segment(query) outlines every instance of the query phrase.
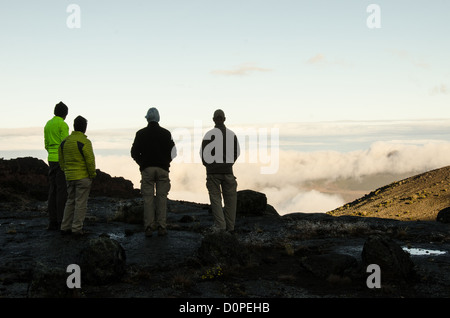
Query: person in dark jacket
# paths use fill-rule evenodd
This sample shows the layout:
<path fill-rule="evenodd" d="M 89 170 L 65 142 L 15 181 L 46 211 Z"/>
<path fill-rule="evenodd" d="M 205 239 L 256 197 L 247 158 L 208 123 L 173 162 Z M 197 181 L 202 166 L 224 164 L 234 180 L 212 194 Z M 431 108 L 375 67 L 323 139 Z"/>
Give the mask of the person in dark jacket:
<path fill-rule="evenodd" d="M 213 231 L 218 231 L 225 230 L 233 233 L 235 223 L 237 199 L 237 183 L 233 171 L 233 166 L 240 154 L 240 148 L 238 140 L 234 132 L 225 127 L 224 123 L 226 118 L 224 112 L 219 109 L 214 112 L 213 119 L 215 127 L 206 133 L 202 142 L 201 153 L 202 163 L 206 168 L 207 176 L 207 180 L 206 184 L 209 194 L 212 212 L 214 219 Z M 223 195 L 224 206 L 222 209 L 222 196 Z"/>
<path fill-rule="evenodd" d="M 153 107 L 148 110 L 146 117 L 148 124 L 147 126 L 137 132 L 131 149 L 131 156 L 139 166 L 141 174 L 141 193 L 144 199 L 144 223 L 145 235 L 148 237 L 152 236 L 152 232 L 158 230 L 158 235 L 167 235 L 166 224 L 167 198 L 171 186 L 169 176 L 169 170 L 172 159 L 176 157 L 176 148 L 170 132 L 159 125 L 160 116 L 158 110 Z"/>

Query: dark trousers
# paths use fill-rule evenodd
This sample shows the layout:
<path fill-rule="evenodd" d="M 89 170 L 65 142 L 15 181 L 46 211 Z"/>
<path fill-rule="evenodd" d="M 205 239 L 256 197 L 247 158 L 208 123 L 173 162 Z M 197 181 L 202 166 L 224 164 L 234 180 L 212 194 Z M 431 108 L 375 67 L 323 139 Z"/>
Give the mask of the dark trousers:
<path fill-rule="evenodd" d="M 58 162 L 49 162 L 49 171 L 48 175 L 49 183 L 48 208 L 50 226 L 59 229 L 63 218 L 65 206 L 67 198 L 67 186 L 64 172 L 62 171 Z"/>

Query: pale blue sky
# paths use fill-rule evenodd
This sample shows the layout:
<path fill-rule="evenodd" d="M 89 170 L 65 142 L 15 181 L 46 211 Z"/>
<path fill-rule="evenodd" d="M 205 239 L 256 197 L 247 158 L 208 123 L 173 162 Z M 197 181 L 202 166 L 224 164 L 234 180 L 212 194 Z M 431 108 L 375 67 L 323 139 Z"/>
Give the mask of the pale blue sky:
<path fill-rule="evenodd" d="M 229 124 L 265 124 L 345 120 L 376 120 L 450 118 L 450 44 L 448 40 L 450 28 L 450 1 L 356 0 L 329 1 L 307 0 L 178 0 L 138 1 L 90 0 L 0 1 L 0 106 L 3 114 L 0 118 L 0 128 L 40 127 L 51 117 L 54 105 L 62 99 L 69 107 L 69 126 L 77 115 L 82 115 L 90 121 L 88 129 L 133 128 L 145 125 L 144 115 L 149 107 L 154 106 L 160 110 L 162 126 L 192 126 L 195 119 L 210 122 L 214 109 L 225 109 Z M 366 21 L 370 14 L 365 10 L 373 2 L 381 7 L 381 29 L 368 29 Z M 72 2 L 81 8 L 81 29 L 69 29 L 65 20 L 71 15 L 65 10 Z"/>

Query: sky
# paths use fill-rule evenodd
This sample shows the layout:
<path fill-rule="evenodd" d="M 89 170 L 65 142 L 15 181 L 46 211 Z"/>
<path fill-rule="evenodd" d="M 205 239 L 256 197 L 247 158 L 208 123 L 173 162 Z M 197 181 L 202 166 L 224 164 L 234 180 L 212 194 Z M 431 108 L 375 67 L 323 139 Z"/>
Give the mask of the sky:
<path fill-rule="evenodd" d="M 157 107 L 160 111 L 162 125 L 174 127 L 192 125 L 195 120 L 210 122 L 215 108 L 223 108 L 230 124 L 263 124 L 269 127 L 274 123 L 349 120 L 373 120 L 450 118 L 450 46 L 448 36 L 450 29 L 450 2 L 443 0 L 421 1 L 376 1 L 346 0 L 340 1 L 306 0 L 226 0 L 114 1 L 90 0 L 0 1 L 0 35 L 2 46 L 0 53 L 0 107 L 8 114 L 0 117 L 0 128 L 41 127 L 49 118 L 56 103 L 63 100 L 69 107 L 68 123 L 80 114 L 89 120 L 89 129 L 135 128 L 145 125 L 144 115 L 149 107 Z M 367 8 L 372 4 L 378 5 L 378 16 Z M 369 28 L 368 21 L 377 22 L 379 27 Z"/>
<path fill-rule="evenodd" d="M 163 0 L 156 1 L 72 0 L 10 1 L 0 0 L 0 157 L 32 156 L 46 160 L 42 132 L 45 124 L 53 115 L 53 106 L 61 100 L 69 106 L 66 121 L 72 131 L 74 117 L 81 115 L 88 119 L 87 135 L 92 140 L 98 168 L 114 176 L 123 176 L 139 188 L 139 170 L 128 154 L 136 131 L 146 125 L 145 114 L 150 107 L 158 107 L 162 126 L 170 129 L 179 148 L 187 145 L 171 168 L 172 188 L 170 198 L 207 202 L 204 167 L 195 160 L 196 146 L 195 131 L 210 129 L 214 110 L 221 107 L 225 112 L 228 126 L 243 134 L 267 132 L 266 137 L 279 136 L 279 146 L 273 156 L 268 156 L 260 143 L 255 145 L 257 164 L 250 163 L 251 149 L 244 149 L 243 160 L 236 167 L 239 189 L 248 188 L 266 193 L 270 202 L 282 213 L 297 211 L 324 212 L 346 203 L 344 196 L 350 184 L 368 184 L 366 177 L 391 174 L 393 179 L 450 164 L 450 43 L 450 2 L 446 0 L 336 0 Z M 352 181 L 344 188 L 332 190 L 323 180 L 332 182 L 340 178 Z M 261 169 L 274 166 L 276 171 L 266 175 Z"/>

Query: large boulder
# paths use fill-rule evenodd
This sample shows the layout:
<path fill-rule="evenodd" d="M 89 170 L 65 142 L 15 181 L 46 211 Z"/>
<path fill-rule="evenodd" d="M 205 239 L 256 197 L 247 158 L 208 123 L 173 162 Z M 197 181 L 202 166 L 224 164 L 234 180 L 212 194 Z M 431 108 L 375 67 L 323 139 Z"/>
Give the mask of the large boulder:
<path fill-rule="evenodd" d="M 36 262 L 34 267 L 31 281 L 30 286 L 28 292 L 28 297 L 33 298 L 59 298 L 74 297 L 75 290 L 69 289 L 67 286 L 67 280 L 68 274 L 65 269 L 58 267 L 48 265 L 41 262 Z"/>
<path fill-rule="evenodd" d="M 439 211 L 436 218 L 436 221 L 443 223 L 450 223 L 450 206 Z"/>
<path fill-rule="evenodd" d="M 86 281 L 91 284 L 98 285 L 106 284 L 119 281 L 125 273 L 126 265 L 126 256 L 125 251 L 121 245 L 117 241 L 112 239 L 107 236 L 101 236 L 97 238 L 90 239 L 86 247 L 81 252 L 81 265 L 80 263 L 82 282 Z"/>
<path fill-rule="evenodd" d="M 144 206 L 142 200 L 135 200 L 131 201 L 128 201 L 123 204 L 119 205 L 114 216 L 113 215 L 112 221 L 116 221 L 121 222 L 132 224 L 143 224 L 144 216 Z"/>
<path fill-rule="evenodd" d="M 0 158 L 0 202 L 16 202 L 33 200 L 42 201 L 47 201 L 49 185 L 48 180 L 48 172 L 49 168 L 46 162 L 37 158 L 29 157 L 11 159 L 7 160 Z M 129 199 L 128 198 L 140 197 L 140 191 L 134 188 L 132 182 L 121 177 L 112 177 L 108 174 L 97 169 L 97 177 L 94 179 L 90 193 L 90 197 L 102 196 Z"/>
<path fill-rule="evenodd" d="M 267 196 L 263 193 L 251 190 L 242 190 L 237 192 L 237 215 L 246 216 L 279 215 L 274 208 L 267 203 Z"/>
<path fill-rule="evenodd" d="M 140 190 L 136 189 L 135 190 L 132 182 L 121 177 L 112 177 L 108 174 L 97 169 L 96 172 L 97 176 L 93 179 L 92 187 L 90 192 L 90 196 L 94 197 L 103 196 L 109 197 L 122 198 L 126 199 L 135 198 L 140 196 Z"/>
<path fill-rule="evenodd" d="M 401 248 L 401 246 L 396 243 L 391 239 L 380 235 L 372 235 L 365 242 L 361 255 L 364 266 L 367 266 L 374 263 L 380 267 L 382 280 L 401 280 L 405 281 L 408 280 L 414 276 L 414 264 L 410 258 L 410 255 Z"/>
<path fill-rule="evenodd" d="M 26 200 L 31 200 L 46 201 L 48 196 L 48 166 L 44 161 L 30 157 L 24 157 L 26 158 L 9 159 L 11 160 L 0 159 L 0 201 L 5 202 L 16 202 Z"/>

